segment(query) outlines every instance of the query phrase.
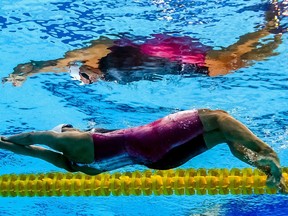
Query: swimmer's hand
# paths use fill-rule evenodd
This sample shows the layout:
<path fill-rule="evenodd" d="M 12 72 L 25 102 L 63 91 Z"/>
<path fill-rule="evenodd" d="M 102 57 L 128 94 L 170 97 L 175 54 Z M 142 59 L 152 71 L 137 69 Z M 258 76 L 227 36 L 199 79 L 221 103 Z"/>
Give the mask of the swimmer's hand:
<path fill-rule="evenodd" d="M 27 77 L 27 76 L 31 76 L 37 73 L 42 72 L 50 72 L 55 71 L 57 70 L 53 68 L 57 68 L 57 60 L 50 60 L 48 61 L 31 61 L 27 63 L 21 64 L 19 64 L 14 68 L 12 73 L 7 77 L 2 78 L 2 82 L 3 84 L 9 82 L 13 84 L 15 86 L 20 86 L 26 81 Z"/>
<path fill-rule="evenodd" d="M 267 175 L 266 185 L 271 188 L 276 187 L 280 184 L 282 177 L 282 173 L 281 168 L 278 161 L 275 158 L 267 156 L 268 157 L 258 157 L 256 164 L 257 164 L 257 168 L 258 168 L 262 171 Z"/>
<path fill-rule="evenodd" d="M 8 142 L 9 142 L 20 145 L 26 146 L 34 144 L 31 138 L 31 137 L 33 133 L 34 132 L 28 132 L 24 133 L 18 134 L 8 137 L 2 137 L 2 140 Z"/>
<path fill-rule="evenodd" d="M 288 188 L 285 181 L 284 177 L 283 177 L 281 168 L 279 164 L 274 158 L 270 157 L 259 157 L 257 161 L 258 168 L 262 170 L 263 172 L 267 174 L 267 178 L 266 183 L 267 187 L 273 188 L 277 188 L 278 192 L 282 193 L 283 194 L 288 194 Z"/>
<path fill-rule="evenodd" d="M 26 77 L 23 75 L 10 74 L 8 77 L 3 77 L 2 80 L 2 84 L 4 84 L 8 82 L 12 83 L 14 85 L 12 86 L 18 87 L 22 85 L 26 80 Z"/>
<path fill-rule="evenodd" d="M 288 188 L 285 181 L 284 177 L 282 177 L 280 182 L 278 186 L 279 192 L 283 194 L 288 194 Z"/>
<path fill-rule="evenodd" d="M 275 178 L 272 176 L 267 176 L 267 178 L 266 183 L 267 187 L 272 188 L 276 188 L 278 192 L 284 194 L 288 194 L 288 189 L 285 182 L 285 179 L 282 177 L 278 183 Z"/>
<path fill-rule="evenodd" d="M 35 61 L 31 61 L 31 62 L 23 64 L 20 64 L 16 66 L 13 70 L 13 73 L 9 74 L 9 76 L 7 77 L 2 78 L 2 82 L 3 84 L 9 82 L 13 84 L 13 86 L 21 86 L 26 80 L 26 78 L 29 73 L 33 73 L 34 68 L 36 64 L 35 64 L 36 62 Z"/>

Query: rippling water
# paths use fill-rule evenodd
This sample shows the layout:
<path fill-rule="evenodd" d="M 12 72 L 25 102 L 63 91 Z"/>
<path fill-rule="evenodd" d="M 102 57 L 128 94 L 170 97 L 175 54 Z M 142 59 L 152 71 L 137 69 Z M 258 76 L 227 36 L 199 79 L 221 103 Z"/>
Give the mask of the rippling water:
<path fill-rule="evenodd" d="M 129 127 L 147 123 L 177 110 L 205 107 L 226 110 L 245 124 L 278 152 L 283 165 L 288 166 L 287 154 L 288 142 L 288 60 L 287 55 L 288 39 L 287 34 L 283 34 L 282 43 L 277 49 L 278 55 L 272 56 L 249 67 L 238 70 L 225 76 L 211 77 L 197 74 L 192 76 L 170 75 L 162 76 L 156 81 L 143 80 L 122 85 L 114 82 L 99 81 L 90 85 L 79 85 L 78 81 L 71 80 L 68 73 L 58 74 L 48 73 L 32 76 L 20 87 L 13 87 L 9 82 L 0 86 L 0 111 L 1 119 L 0 134 L 7 135 L 24 131 L 49 129 L 60 123 L 67 122 L 84 129 L 95 125 L 108 128 L 116 128 Z M 0 77 L 6 77 L 16 65 L 34 60 L 48 60 L 63 57 L 66 51 L 87 46 L 90 40 L 96 39 L 100 36 L 112 36 L 124 34 L 133 35 L 140 40 L 156 33 L 171 33 L 181 36 L 190 36 L 215 49 L 220 49 L 236 42 L 240 35 L 254 31 L 256 27 L 264 22 L 264 10 L 268 5 L 259 0 L 247 1 L 204 1 L 170 0 L 144 1 L 140 0 L 96 1 L 88 0 L 84 1 L 52 0 L 47 1 L 27 0 L 1 0 L 0 23 Z M 286 215 L 287 198 L 279 195 L 267 196 L 230 196 L 176 197 L 118 197 L 28 198 L 2 198 L 0 202 L 0 215 L 7 215 L 164 215 Z M 60 170 L 39 160 L 18 156 L 5 151 L 0 151 L 0 173 L 33 173 Z M 182 167 L 203 167 L 207 168 L 218 167 L 244 167 L 248 166 L 232 157 L 226 146 L 220 146 L 188 162 Z M 143 169 L 143 167 L 125 167 L 123 170 Z M 281 24 L 287 25 L 286 17 Z"/>

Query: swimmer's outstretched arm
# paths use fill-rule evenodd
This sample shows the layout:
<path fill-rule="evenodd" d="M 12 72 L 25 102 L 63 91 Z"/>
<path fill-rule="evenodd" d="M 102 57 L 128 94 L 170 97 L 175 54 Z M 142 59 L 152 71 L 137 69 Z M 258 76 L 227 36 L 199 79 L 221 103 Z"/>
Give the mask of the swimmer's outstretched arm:
<path fill-rule="evenodd" d="M 76 169 L 71 166 L 71 162 L 63 155 L 59 153 L 40 147 L 36 146 L 23 146 L 4 141 L 0 137 L 0 148 L 6 150 L 12 151 L 14 153 L 27 156 L 38 158 L 46 161 L 56 166 L 57 167 L 64 169 L 70 172 L 74 172 L 77 171 Z"/>
<path fill-rule="evenodd" d="M 205 60 L 206 64 L 209 68 L 209 76 L 223 75 L 235 70 L 248 66 L 254 61 L 259 61 L 277 54 L 275 51 L 282 42 L 281 35 L 276 35 L 272 38 L 267 39 L 268 43 L 264 44 L 260 44 L 260 40 L 270 34 L 267 29 L 263 29 L 258 31 L 241 36 L 239 40 L 234 44 L 228 47 L 221 50 L 213 50 L 209 51 Z"/>
<path fill-rule="evenodd" d="M 39 144 L 43 144 L 57 151 L 69 154 L 69 150 L 70 150 L 77 147 L 83 146 L 88 143 L 91 142 L 91 136 L 89 133 L 77 131 L 68 131 L 64 133 L 57 133 L 53 131 L 37 131 L 35 132 L 27 132 L 14 135 L 7 137 L 3 137 L 2 140 L 14 143 L 19 145 L 30 146 L 28 145 Z"/>
<path fill-rule="evenodd" d="M 279 12 L 276 3 L 272 3 L 270 10 L 266 11 L 266 24 L 264 28 L 260 30 L 240 36 L 237 42 L 227 47 L 220 50 L 212 50 L 208 52 L 206 58 L 205 62 L 207 67 L 209 67 L 209 75 L 211 76 L 224 75 L 238 69 L 248 66 L 254 61 L 259 61 L 271 56 L 276 55 L 275 50 L 282 42 L 281 38 L 281 34 L 275 35 L 271 38 L 267 39 L 270 42 L 263 44 L 259 42 L 265 37 L 271 35 L 271 31 L 276 30 L 278 26 L 278 20 L 274 18 L 277 17 Z"/>
<path fill-rule="evenodd" d="M 213 111 L 205 109 L 199 109 L 198 113 L 204 128 L 203 136 L 207 147 L 210 149 L 219 144 L 223 143 L 227 143 L 233 155 L 242 161 L 246 163 L 256 167 L 265 173 L 268 177 L 266 182 L 268 186 L 273 187 L 278 186 L 282 192 L 288 192 L 282 174 L 279 158 L 275 151 L 267 144 L 250 131 L 247 127 L 224 111 L 218 110 Z"/>
<path fill-rule="evenodd" d="M 32 144 L 44 144 L 56 150 L 64 150 L 59 143 L 59 138 L 57 138 L 58 133 L 50 132 L 51 131 L 45 132 L 24 133 L 13 136 L 6 138 L 2 137 L 0 141 L 0 148 L 14 152 L 14 153 L 33 157 L 41 159 L 46 161 L 60 168 L 62 168 L 70 172 L 74 172 L 78 171 L 90 175 L 95 175 L 99 174 L 103 172 L 94 168 L 90 168 L 89 166 L 79 166 L 76 164 L 71 162 L 71 160 L 63 154 L 46 149 L 41 147 L 35 146 Z M 58 135 L 63 135 L 71 137 L 71 134 L 75 136 L 75 131 L 73 132 L 65 132 Z M 69 138 L 67 143 L 69 145 L 73 145 L 72 140 L 70 143 Z M 76 146 L 80 146 L 79 142 Z M 85 132 L 81 134 L 86 134 Z M 75 137 L 71 139 L 75 139 Z"/>
<path fill-rule="evenodd" d="M 105 56 L 111 51 L 107 49 L 113 45 L 113 40 L 106 37 L 100 37 L 99 39 L 92 41 L 90 45 L 86 47 L 66 52 L 63 58 L 53 59 L 55 60 L 39 61 L 32 61 L 28 63 L 20 64 L 15 67 L 14 70 L 9 76 L 2 79 L 2 83 L 8 82 L 12 82 L 15 86 L 19 86 L 25 81 L 27 76 L 32 76 L 39 73 L 44 73 L 51 72 L 55 73 L 68 72 L 69 70 L 69 66 L 73 63 L 78 62 L 85 67 L 88 67 L 90 70 L 99 72 L 98 67 L 98 63 L 101 58 Z"/>

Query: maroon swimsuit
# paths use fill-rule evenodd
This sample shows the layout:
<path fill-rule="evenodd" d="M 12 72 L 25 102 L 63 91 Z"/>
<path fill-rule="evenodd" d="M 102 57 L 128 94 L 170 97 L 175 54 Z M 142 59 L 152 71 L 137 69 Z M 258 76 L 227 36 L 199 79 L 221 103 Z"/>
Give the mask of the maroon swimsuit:
<path fill-rule="evenodd" d="M 87 166 L 106 171 L 133 164 L 142 164 L 148 167 L 158 169 L 169 169 L 181 165 L 191 158 L 207 150 L 203 137 L 203 126 L 198 114 L 198 110 L 188 110 L 169 115 L 152 123 L 142 126 L 114 131 L 106 133 L 93 133 L 92 135 L 94 146 L 95 162 Z"/>

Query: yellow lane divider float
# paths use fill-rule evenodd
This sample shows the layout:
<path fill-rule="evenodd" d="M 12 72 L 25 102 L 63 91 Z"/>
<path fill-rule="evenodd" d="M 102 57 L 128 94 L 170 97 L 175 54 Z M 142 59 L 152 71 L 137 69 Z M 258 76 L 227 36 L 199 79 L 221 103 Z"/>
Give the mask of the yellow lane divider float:
<path fill-rule="evenodd" d="M 100 174 L 95 176 L 91 176 L 79 173 L 57 173 L 35 174 L 9 174 L 0 176 L 0 196 L 4 197 L 29 196 L 27 197 L 40 196 L 121 196 L 135 195 L 137 196 L 144 195 L 214 195 L 219 194 L 223 195 L 230 194 L 272 194 L 276 193 L 276 189 L 266 187 L 266 175 L 256 169 L 253 170 L 249 168 L 241 169 L 234 168 L 230 170 L 226 169 L 187 169 L 183 169 L 160 171 L 155 171 L 149 170 L 141 172 L 140 171 L 121 173 L 115 173 L 111 174 L 107 173 Z M 283 168 L 283 176 L 288 183 L 288 168 Z"/>

